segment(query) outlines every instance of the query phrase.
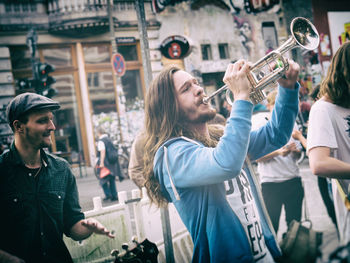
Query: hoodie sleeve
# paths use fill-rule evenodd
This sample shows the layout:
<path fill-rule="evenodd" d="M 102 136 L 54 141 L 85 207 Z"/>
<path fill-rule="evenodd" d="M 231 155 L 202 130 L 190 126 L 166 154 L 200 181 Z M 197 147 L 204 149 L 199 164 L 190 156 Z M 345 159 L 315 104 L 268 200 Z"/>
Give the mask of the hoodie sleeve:
<path fill-rule="evenodd" d="M 271 119 L 261 128 L 251 132 L 248 150 L 248 154 L 251 160 L 257 159 L 284 146 L 289 141 L 295 122 L 298 111 L 299 101 L 298 102 L 299 83 L 297 83 L 297 88 L 293 90 L 284 88 L 279 86 L 276 100 Z"/>
<path fill-rule="evenodd" d="M 249 101 L 239 100 L 234 102 L 230 117 L 225 128 L 224 134 L 215 148 L 211 148 L 185 140 L 177 140 L 168 146 L 164 146 L 159 149 L 155 157 L 154 166 L 155 174 L 161 183 L 164 178 L 161 177 L 170 173 L 171 179 L 176 186 L 182 188 L 213 184 L 223 182 L 238 175 L 243 165 L 247 152 L 251 126 L 251 118 L 253 106 Z M 167 147 L 165 151 L 163 147 Z"/>

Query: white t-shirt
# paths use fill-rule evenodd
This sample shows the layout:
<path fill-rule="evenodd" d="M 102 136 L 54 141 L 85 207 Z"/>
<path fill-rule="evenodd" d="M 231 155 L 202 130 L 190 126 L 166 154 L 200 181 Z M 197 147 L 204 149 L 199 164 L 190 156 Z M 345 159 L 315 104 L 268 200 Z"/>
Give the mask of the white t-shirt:
<path fill-rule="evenodd" d="M 291 153 L 285 156 L 277 156 L 267 161 L 258 163 L 257 172 L 258 170 L 260 181 L 261 183 L 274 182 L 274 183 L 279 182 L 283 182 L 300 176 L 299 168 L 296 162 L 297 159 L 295 154 Z M 302 148 L 300 142 L 296 140 L 291 137 L 287 144 L 294 142 L 299 150 L 303 149 Z M 263 126 L 269 120 L 266 118 L 264 123 L 260 123 L 260 126 Z M 295 124 L 293 129 L 298 129 L 297 125 Z"/>
<path fill-rule="evenodd" d="M 103 141 L 101 139 L 105 137 L 109 137 L 105 134 L 104 134 L 100 136 L 99 139 L 97 147 L 99 152 L 103 150 L 105 150 L 105 145 Z"/>
<path fill-rule="evenodd" d="M 310 112 L 309 121 L 307 141 L 307 151 L 315 147 L 326 147 L 330 148 L 331 156 L 345 162 L 350 163 L 350 109 L 344 108 L 323 100 L 318 100 L 312 107 Z M 341 243 L 344 244 L 350 241 L 350 214 L 346 208 L 338 192 L 337 186 L 334 179 L 332 179 L 332 185 L 334 201 L 340 237 Z M 350 192 L 345 190 L 347 190 L 350 184 L 350 180 L 339 180 L 342 185 L 344 190 L 348 193 Z"/>
<path fill-rule="evenodd" d="M 269 263 L 274 262 L 273 258 L 265 243 L 264 234 L 263 236 L 260 220 L 259 214 L 252 194 L 250 184 L 247 175 L 242 168 L 241 174 L 233 179 L 229 180 L 225 182 L 226 192 L 226 196 L 229 203 L 231 207 L 235 213 L 238 217 L 247 235 L 251 247 L 255 262 L 264 263 Z"/>

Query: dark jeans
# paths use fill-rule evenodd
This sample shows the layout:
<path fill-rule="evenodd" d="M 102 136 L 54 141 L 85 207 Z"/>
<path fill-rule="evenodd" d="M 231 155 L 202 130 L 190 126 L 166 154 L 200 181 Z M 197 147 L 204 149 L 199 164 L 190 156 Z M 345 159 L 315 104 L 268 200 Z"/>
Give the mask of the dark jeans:
<path fill-rule="evenodd" d="M 104 193 L 106 198 L 114 199 L 118 199 L 117 192 L 115 178 L 115 176 L 109 175 L 102 179 L 100 179 L 100 184 L 103 189 Z"/>
<path fill-rule="evenodd" d="M 262 192 L 265 204 L 270 217 L 271 221 L 276 233 L 277 233 L 279 225 L 279 221 L 282 207 L 284 204 L 286 215 L 286 219 L 288 227 L 292 219 L 299 221 L 301 220 L 302 206 L 302 201 L 304 196 L 304 192 L 301 181 L 301 177 L 297 177 L 283 182 L 273 183 L 262 183 Z"/>
<path fill-rule="evenodd" d="M 318 184 L 321 196 L 327 210 L 328 214 L 333 222 L 335 225 L 337 229 L 337 224 L 335 212 L 334 204 L 330 196 L 330 194 L 328 190 L 328 184 L 327 179 L 322 177 L 318 176 Z"/>

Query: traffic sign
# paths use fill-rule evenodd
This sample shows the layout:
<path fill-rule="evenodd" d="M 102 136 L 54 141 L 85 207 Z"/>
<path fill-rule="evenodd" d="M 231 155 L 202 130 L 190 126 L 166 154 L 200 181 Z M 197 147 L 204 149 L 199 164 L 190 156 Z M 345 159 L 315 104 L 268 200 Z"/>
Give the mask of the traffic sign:
<path fill-rule="evenodd" d="M 123 56 L 119 53 L 115 53 L 112 57 L 111 61 L 114 71 L 117 76 L 122 77 L 125 73 L 126 68 L 126 64 Z"/>

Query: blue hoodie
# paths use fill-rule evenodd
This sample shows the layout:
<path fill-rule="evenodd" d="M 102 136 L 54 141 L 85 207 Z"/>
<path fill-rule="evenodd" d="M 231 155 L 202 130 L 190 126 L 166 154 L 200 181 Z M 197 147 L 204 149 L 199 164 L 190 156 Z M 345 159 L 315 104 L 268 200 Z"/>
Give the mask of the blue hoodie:
<path fill-rule="evenodd" d="M 235 101 L 223 135 L 215 148 L 209 148 L 196 141 L 184 137 L 174 138 L 164 143 L 157 151 L 154 160 L 154 174 L 160 183 L 162 192 L 169 202 L 173 202 L 181 218 L 191 235 L 194 245 L 192 262 L 254 262 L 266 256 L 268 252 L 275 258 L 281 257 L 281 253 L 276 241 L 275 236 L 270 224 L 254 177 L 250 172 L 249 165 L 245 160 L 247 155 L 253 160 L 261 157 L 285 145 L 288 141 L 291 135 L 298 109 L 298 89 L 292 90 L 280 87 L 271 119 L 266 125 L 255 131 L 251 131 L 251 118 L 253 106 L 250 102 L 242 100 Z"/>

